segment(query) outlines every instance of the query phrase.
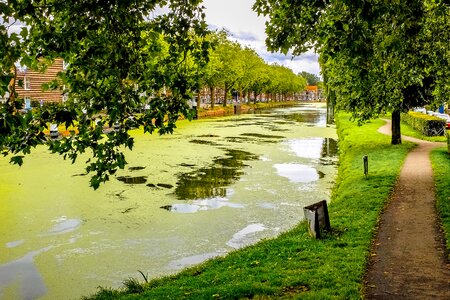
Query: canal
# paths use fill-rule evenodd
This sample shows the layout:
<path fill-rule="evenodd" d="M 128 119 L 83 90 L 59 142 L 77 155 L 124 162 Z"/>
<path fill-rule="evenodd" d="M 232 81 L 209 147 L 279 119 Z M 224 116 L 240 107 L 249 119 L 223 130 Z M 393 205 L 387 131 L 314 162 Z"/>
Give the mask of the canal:
<path fill-rule="evenodd" d="M 96 191 L 89 188 L 89 175 L 84 174 L 84 162 L 88 157 L 81 157 L 74 165 L 40 147 L 26 158 L 23 167 L 9 165 L 8 158 L 0 158 L 0 299 L 75 299 L 95 292 L 98 286 L 119 287 L 124 279 L 131 277 L 142 279 L 138 269 L 151 278 L 170 274 L 213 257 L 219 256 L 266 238 L 272 238 L 296 225 L 303 217 L 303 207 L 320 200 L 329 199 L 337 171 L 337 136 L 334 128 L 326 126 L 326 108 L 303 104 L 292 107 L 269 110 L 251 114 L 193 121 L 180 121 L 174 135 L 152 136 L 134 130 L 135 144 L 133 151 L 125 153 L 129 165 Z"/>

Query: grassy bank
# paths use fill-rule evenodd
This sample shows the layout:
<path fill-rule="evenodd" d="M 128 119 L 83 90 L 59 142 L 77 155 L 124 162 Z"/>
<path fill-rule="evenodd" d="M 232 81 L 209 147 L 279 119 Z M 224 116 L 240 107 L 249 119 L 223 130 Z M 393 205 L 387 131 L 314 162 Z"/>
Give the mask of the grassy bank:
<path fill-rule="evenodd" d="M 450 254 L 450 155 L 447 151 L 447 147 L 443 147 L 434 150 L 431 155 L 432 164 L 436 187 L 437 204 L 436 204 L 438 212 L 440 216 L 446 242 L 447 250 L 447 254 Z M 449 260 L 450 259 L 450 255 L 448 255 Z"/>
<path fill-rule="evenodd" d="M 255 245 L 231 253 L 225 257 L 214 259 L 173 276 L 153 280 L 141 285 L 135 280 L 127 280 L 125 289 L 120 290 L 104 289 L 90 299 L 204 299 L 271 298 L 334 299 L 360 299 L 363 293 L 363 279 L 369 254 L 369 250 L 379 215 L 383 208 L 395 183 L 402 163 L 412 145 L 390 146 L 390 136 L 384 136 L 376 131 L 384 122 L 378 120 L 360 127 L 348 120 L 349 115 L 339 115 L 337 124 L 340 143 L 340 158 L 339 173 L 329 209 L 332 231 L 321 240 L 314 240 L 307 235 L 306 223 L 301 223 L 290 231 L 274 239 L 263 241 Z M 362 155 L 369 155 L 369 176 L 365 178 L 362 168 Z"/>

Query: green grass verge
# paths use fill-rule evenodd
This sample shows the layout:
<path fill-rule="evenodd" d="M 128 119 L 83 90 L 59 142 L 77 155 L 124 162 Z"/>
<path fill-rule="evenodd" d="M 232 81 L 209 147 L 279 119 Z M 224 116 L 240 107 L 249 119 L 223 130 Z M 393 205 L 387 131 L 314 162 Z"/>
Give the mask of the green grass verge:
<path fill-rule="evenodd" d="M 401 131 L 402 135 L 404 135 L 416 138 L 433 142 L 447 142 L 447 138 L 444 134 L 444 136 L 426 136 L 424 135 L 420 132 L 416 130 L 410 125 L 405 122 L 401 122 Z"/>
<path fill-rule="evenodd" d="M 431 157 L 436 188 L 437 203 L 436 204 L 438 212 L 440 217 L 443 230 L 446 242 L 447 249 L 447 253 L 450 254 L 450 155 L 447 151 L 447 147 L 445 147 L 436 149 L 431 153 Z M 450 255 L 448 255 L 449 260 L 450 259 Z"/>
<path fill-rule="evenodd" d="M 404 159 L 413 145 L 409 143 L 396 146 L 390 145 L 390 138 L 377 132 L 383 121 L 377 120 L 360 127 L 349 121 L 349 115 L 338 115 L 337 120 L 340 150 L 340 163 L 337 181 L 329 208 L 332 231 L 319 241 L 308 236 L 306 223 L 301 223 L 291 230 L 274 239 L 263 241 L 257 244 L 231 253 L 225 257 L 211 260 L 173 276 L 153 280 L 141 285 L 135 280 L 127 280 L 122 290 L 103 289 L 89 299 L 243 299 L 249 298 L 280 299 L 300 298 L 305 299 L 359 299 L 363 297 L 363 280 L 367 265 L 370 246 L 376 229 L 378 218 L 394 186 Z M 369 175 L 366 179 L 363 173 L 362 160 L 363 155 L 369 155 Z"/>

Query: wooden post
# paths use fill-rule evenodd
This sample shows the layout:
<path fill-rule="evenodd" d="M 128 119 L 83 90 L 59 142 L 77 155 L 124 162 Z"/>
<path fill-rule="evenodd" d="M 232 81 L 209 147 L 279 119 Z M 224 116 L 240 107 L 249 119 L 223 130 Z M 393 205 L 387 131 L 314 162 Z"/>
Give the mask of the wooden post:
<path fill-rule="evenodd" d="M 364 174 L 367 178 L 368 174 L 368 156 L 366 155 L 364 156 L 363 157 L 364 173 Z"/>
<path fill-rule="evenodd" d="M 308 230 L 311 236 L 315 237 L 317 239 L 321 238 L 321 229 L 327 231 L 331 231 L 331 228 L 326 200 L 324 200 L 308 206 L 303 208 L 306 219 L 308 223 Z"/>

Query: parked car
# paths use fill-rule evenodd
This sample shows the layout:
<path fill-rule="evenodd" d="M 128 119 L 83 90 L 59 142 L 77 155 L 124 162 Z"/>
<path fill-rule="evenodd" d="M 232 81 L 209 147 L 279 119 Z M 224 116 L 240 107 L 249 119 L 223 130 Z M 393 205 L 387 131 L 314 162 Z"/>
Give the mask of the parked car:
<path fill-rule="evenodd" d="M 418 112 L 425 114 L 427 113 L 426 109 L 422 107 L 415 107 L 413 110 L 413 111 Z"/>
<path fill-rule="evenodd" d="M 437 113 L 436 115 L 435 113 L 435 116 L 446 120 L 446 128 L 449 129 L 450 129 L 450 115 L 446 114 Z"/>

